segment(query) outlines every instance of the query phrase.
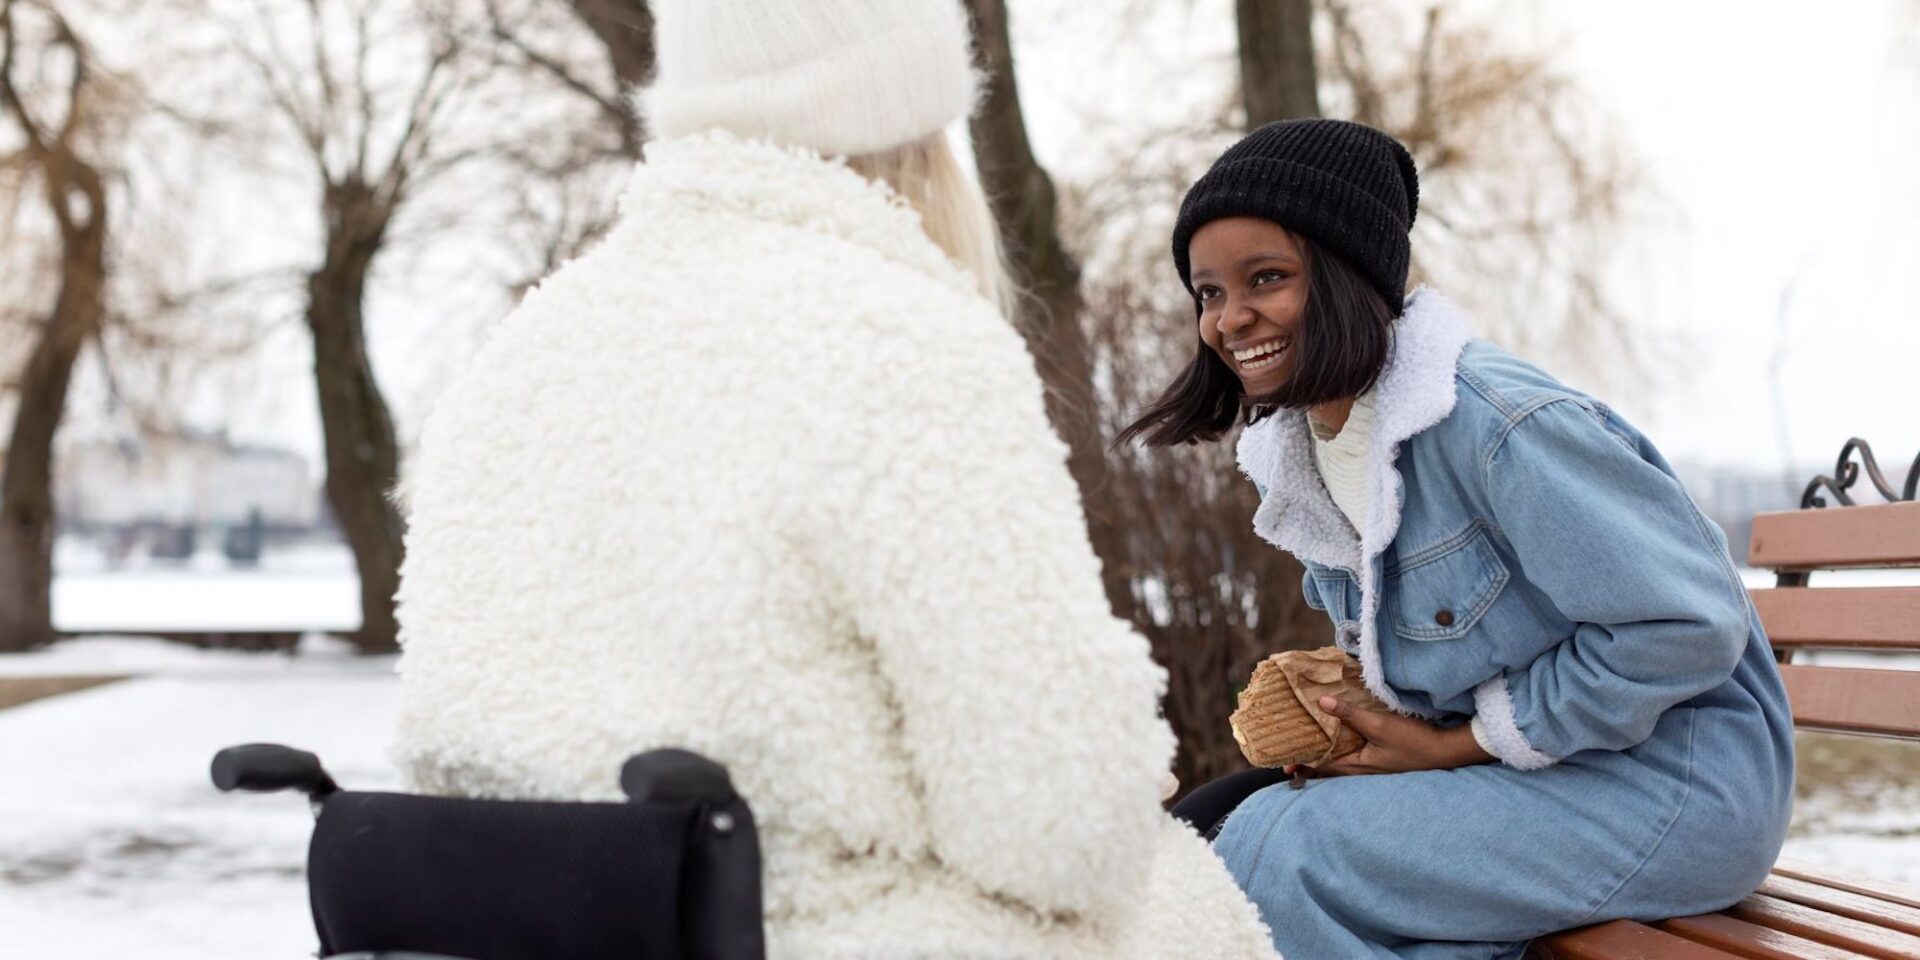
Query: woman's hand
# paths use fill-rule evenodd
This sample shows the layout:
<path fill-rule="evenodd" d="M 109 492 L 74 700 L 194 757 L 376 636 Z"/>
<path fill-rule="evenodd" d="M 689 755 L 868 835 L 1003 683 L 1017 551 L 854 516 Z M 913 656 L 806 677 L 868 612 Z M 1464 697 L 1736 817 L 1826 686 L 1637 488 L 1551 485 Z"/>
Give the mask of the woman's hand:
<path fill-rule="evenodd" d="M 1494 757 L 1481 748 L 1466 725 L 1453 728 L 1440 728 L 1424 720 L 1357 706 L 1350 702 L 1329 696 L 1320 698 L 1320 706 L 1349 726 L 1368 741 L 1361 749 L 1309 770 L 1311 776 L 1329 776 L 1390 773 L 1438 769 L 1450 769 L 1492 761 Z M 1289 765 L 1284 772 L 1295 773 L 1295 765 Z"/>

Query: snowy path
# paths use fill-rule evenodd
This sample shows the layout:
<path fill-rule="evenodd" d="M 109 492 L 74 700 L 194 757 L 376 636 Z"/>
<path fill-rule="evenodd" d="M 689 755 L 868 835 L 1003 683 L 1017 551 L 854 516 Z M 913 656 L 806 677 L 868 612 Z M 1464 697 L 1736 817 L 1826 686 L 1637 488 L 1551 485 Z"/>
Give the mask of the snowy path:
<path fill-rule="evenodd" d="M 295 796 L 224 796 L 208 781 L 208 761 L 218 748 L 246 741 L 280 741 L 315 750 L 341 782 L 360 788 L 391 786 L 396 780 L 384 757 L 397 691 L 388 662 L 323 661 L 312 666 L 266 661 L 259 667 L 208 656 L 198 667 L 96 688 L 0 712 L 0 956 L 164 960 L 259 960 L 311 956 L 316 943 L 306 910 L 302 866 L 310 821 L 304 800 Z"/>

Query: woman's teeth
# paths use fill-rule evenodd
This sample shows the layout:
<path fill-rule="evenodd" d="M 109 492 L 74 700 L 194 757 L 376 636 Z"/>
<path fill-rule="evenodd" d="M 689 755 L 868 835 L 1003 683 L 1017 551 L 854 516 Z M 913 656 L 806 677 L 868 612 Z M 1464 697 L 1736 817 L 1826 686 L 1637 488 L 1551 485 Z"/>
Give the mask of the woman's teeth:
<path fill-rule="evenodd" d="M 1285 346 L 1281 341 L 1271 341 L 1233 352 L 1233 356 L 1242 370 L 1258 370 L 1276 363 Z"/>

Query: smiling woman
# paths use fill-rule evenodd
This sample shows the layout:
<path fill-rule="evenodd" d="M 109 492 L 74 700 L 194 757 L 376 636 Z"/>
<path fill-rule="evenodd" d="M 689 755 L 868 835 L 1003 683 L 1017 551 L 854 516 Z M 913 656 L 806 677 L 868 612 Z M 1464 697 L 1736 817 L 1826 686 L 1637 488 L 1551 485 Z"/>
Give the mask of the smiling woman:
<path fill-rule="evenodd" d="M 1305 602 L 1328 613 L 1338 657 L 1351 655 L 1378 711 L 1338 698 L 1318 705 L 1367 741 L 1359 750 L 1299 771 L 1298 790 L 1276 784 L 1289 770 L 1244 772 L 1199 787 L 1174 810 L 1215 839 L 1215 851 L 1258 906 L 1283 956 L 1513 960 L 1531 938 L 1609 918 L 1706 914 L 1736 902 L 1759 885 L 1783 840 L 1794 774 L 1785 694 L 1762 626 L 1728 558 L 1725 538 L 1694 506 L 1653 444 L 1605 405 L 1473 335 L 1465 317 L 1433 289 L 1404 296 L 1418 187 L 1406 149 L 1387 135 L 1355 123 L 1304 119 L 1265 126 L 1228 150 L 1185 197 L 1173 237 L 1175 264 L 1195 303 L 1194 361 L 1130 432 L 1158 445 L 1215 439 L 1244 419 L 1236 459 L 1262 496 L 1252 522 L 1259 536 L 1303 561 Z"/>

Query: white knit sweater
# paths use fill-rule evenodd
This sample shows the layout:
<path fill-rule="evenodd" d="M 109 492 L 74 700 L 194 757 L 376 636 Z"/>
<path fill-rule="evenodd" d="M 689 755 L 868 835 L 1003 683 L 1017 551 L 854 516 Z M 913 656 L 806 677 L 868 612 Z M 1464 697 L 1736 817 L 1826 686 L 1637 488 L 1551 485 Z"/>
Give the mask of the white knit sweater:
<path fill-rule="evenodd" d="M 1324 482 L 1335 504 L 1348 519 L 1356 531 L 1365 529 L 1370 502 L 1367 484 L 1367 464 L 1374 417 L 1374 398 L 1371 390 L 1355 398 L 1345 424 L 1337 429 L 1329 428 L 1309 413 L 1308 421 L 1312 432 L 1314 457 Z"/>

